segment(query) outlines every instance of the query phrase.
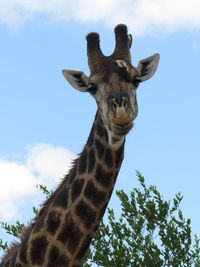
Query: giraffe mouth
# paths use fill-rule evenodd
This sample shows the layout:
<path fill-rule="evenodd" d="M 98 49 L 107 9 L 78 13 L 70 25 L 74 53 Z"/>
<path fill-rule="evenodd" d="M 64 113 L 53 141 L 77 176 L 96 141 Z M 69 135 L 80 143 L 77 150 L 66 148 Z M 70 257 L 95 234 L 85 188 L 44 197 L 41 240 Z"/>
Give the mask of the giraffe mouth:
<path fill-rule="evenodd" d="M 133 122 L 131 121 L 132 122 L 124 123 L 114 123 L 113 126 L 114 130 L 117 135 L 122 135 L 126 134 L 130 131 L 133 126 Z"/>

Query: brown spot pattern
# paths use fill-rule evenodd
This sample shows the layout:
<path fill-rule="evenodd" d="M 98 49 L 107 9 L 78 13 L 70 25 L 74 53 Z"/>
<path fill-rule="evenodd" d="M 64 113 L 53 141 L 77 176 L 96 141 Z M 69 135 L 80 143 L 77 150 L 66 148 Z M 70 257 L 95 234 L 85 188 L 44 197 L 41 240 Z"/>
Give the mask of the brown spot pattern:
<path fill-rule="evenodd" d="M 98 206 L 102 204 L 102 203 L 105 199 L 106 195 L 106 192 L 100 191 L 95 187 L 92 181 L 89 181 L 86 186 L 84 192 L 85 196 L 92 201 L 93 204 L 98 207 Z"/>
<path fill-rule="evenodd" d="M 110 149 L 107 148 L 105 152 L 105 162 L 106 164 L 110 169 L 113 165 L 113 157 Z"/>
<path fill-rule="evenodd" d="M 115 167 L 119 167 L 120 164 L 121 166 L 122 159 L 123 161 L 124 153 L 124 147 L 122 146 L 116 151 L 115 158 Z"/>
<path fill-rule="evenodd" d="M 47 231 L 53 235 L 54 235 L 60 224 L 60 213 L 54 212 L 56 211 L 51 211 L 48 216 L 47 223 Z"/>
<path fill-rule="evenodd" d="M 80 194 L 82 190 L 84 183 L 84 179 L 82 178 L 80 179 L 78 179 L 74 180 L 74 181 L 72 185 L 71 194 L 72 201 L 76 200 L 77 198 Z"/>
<path fill-rule="evenodd" d="M 91 241 L 92 237 L 88 235 L 84 241 L 79 251 L 78 250 L 77 257 L 78 259 L 82 259 L 84 257 L 85 253 L 89 246 Z"/>
<path fill-rule="evenodd" d="M 67 208 L 68 200 L 68 189 L 65 187 L 61 189 L 56 196 L 54 202 L 53 201 L 53 206 L 60 207 L 64 208 L 65 209 Z"/>
<path fill-rule="evenodd" d="M 96 179 L 98 183 L 102 185 L 104 187 L 110 187 L 112 182 L 112 172 L 108 172 L 104 171 L 102 167 L 99 165 L 97 165 L 95 176 Z"/>
<path fill-rule="evenodd" d="M 45 236 L 40 236 L 42 237 L 38 237 L 32 240 L 31 245 L 30 255 L 32 264 L 35 265 L 42 265 L 44 261 L 44 258 L 46 250 L 48 243 L 48 242 Z"/>
<path fill-rule="evenodd" d="M 103 144 L 97 139 L 95 139 L 95 144 L 97 151 L 97 155 L 100 160 L 103 156 L 105 151 L 105 148 Z"/>
<path fill-rule="evenodd" d="M 60 253 L 58 248 L 55 246 L 53 246 L 50 251 L 49 256 L 49 261 L 47 267 L 61 267 L 68 266 L 69 262 L 69 260 L 67 256 L 63 254 Z"/>
<path fill-rule="evenodd" d="M 58 236 L 58 240 L 59 240 L 64 244 L 65 244 L 71 253 L 73 253 L 77 247 L 83 234 L 82 233 L 78 227 L 77 227 L 72 219 L 70 214 L 67 214 L 65 218 L 65 223 L 59 235 Z"/>
<path fill-rule="evenodd" d="M 95 166 L 95 152 L 93 148 L 91 149 L 90 149 L 88 157 L 89 157 L 88 166 L 88 170 L 87 171 L 88 173 L 92 172 Z"/>
<path fill-rule="evenodd" d="M 80 200 L 80 201 L 77 205 L 75 209 L 75 211 L 77 215 L 80 219 L 83 224 L 87 229 L 91 228 L 92 225 L 95 221 L 96 217 L 96 213 L 92 208 L 87 205 L 87 203 L 82 200 Z"/>

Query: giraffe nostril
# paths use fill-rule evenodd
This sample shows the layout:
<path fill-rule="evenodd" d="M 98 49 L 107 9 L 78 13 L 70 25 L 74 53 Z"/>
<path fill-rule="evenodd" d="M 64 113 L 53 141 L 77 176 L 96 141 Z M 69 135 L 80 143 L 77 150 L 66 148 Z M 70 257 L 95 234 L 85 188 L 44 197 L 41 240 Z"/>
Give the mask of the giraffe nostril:
<path fill-rule="evenodd" d="M 116 103 L 116 105 L 120 107 L 121 105 L 122 107 L 125 100 L 125 98 L 121 96 L 116 97 L 114 100 Z"/>
<path fill-rule="evenodd" d="M 122 104 L 126 110 L 128 107 L 128 100 L 125 98 L 123 98 L 123 100 Z"/>
<path fill-rule="evenodd" d="M 115 111 L 118 105 L 117 104 L 114 99 L 110 102 L 110 107 L 112 111 Z"/>
<path fill-rule="evenodd" d="M 110 106 L 111 110 L 116 111 L 117 108 L 120 107 L 124 107 L 126 110 L 128 107 L 128 101 L 126 97 L 114 97 L 116 98 L 112 98 L 110 102 Z"/>

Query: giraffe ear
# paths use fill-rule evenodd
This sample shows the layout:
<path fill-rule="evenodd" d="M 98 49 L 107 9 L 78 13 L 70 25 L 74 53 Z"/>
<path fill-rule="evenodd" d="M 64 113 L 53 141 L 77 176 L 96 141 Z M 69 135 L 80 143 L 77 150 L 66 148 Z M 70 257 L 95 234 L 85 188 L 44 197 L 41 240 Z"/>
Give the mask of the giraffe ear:
<path fill-rule="evenodd" d="M 138 75 L 136 79 L 140 82 L 146 81 L 147 80 L 152 77 L 155 73 L 157 69 L 160 57 L 159 53 L 154 55 L 140 61 L 137 68 L 139 74 Z"/>
<path fill-rule="evenodd" d="M 84 73 L 80 71 L 70 70 L 62 70 L 62 72 L 67 81 L 71 84 L 71 86 L 78 90 L 82 92 L 88 92 L 88 88 L 89 86 L 88 82 L 88 78 Z"/>

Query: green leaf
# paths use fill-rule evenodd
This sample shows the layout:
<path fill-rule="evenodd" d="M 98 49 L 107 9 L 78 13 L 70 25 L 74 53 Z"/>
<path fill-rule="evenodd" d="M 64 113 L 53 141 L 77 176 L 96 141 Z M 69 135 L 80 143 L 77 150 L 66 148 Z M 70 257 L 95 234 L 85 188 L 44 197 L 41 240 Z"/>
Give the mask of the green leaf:
<path fill-rule="evenodd" d="M 180 193 L 177 193 L 172 201 L 165 200 L 155 186 L 150 185 L 149 188 L 145 183 L 145 179 L 137 170 L 136 174 L 141 188 L 134 188 L 129 196 L 122 190 L 118 190 L 116 193 L 120 201 L 121 211 L 121 215 L 116 216 L 114 210 L 109 208 L 93 240 L 89 250 L 90 252 L 83 262 L 88 263 L 92 262 L 95 266 L 116 267 L 144 267 L 162 267 L 166 266 L 183 267 L 192 267 L 190 266 L 200 267 L 200 261 L 199 257 L 200 253 L 199 240 L 196 236 L 193 246 L 190 225 L 191 219 L 185 219 L 180 208 L 180 204 L 183 198 Z M 83 264 L 84 267 L 88 266 Z"/>

